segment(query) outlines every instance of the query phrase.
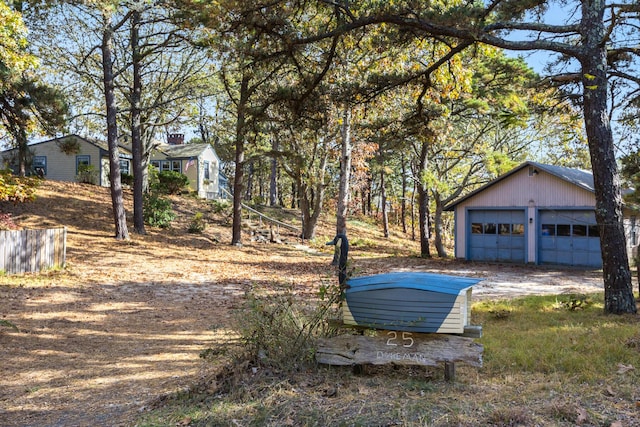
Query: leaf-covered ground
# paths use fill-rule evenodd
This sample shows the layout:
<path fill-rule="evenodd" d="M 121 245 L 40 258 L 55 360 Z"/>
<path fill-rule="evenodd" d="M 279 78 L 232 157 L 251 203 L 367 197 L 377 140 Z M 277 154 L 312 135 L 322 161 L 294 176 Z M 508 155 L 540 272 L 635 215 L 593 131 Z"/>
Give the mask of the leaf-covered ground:
<path fill-rule="evenodd" d="M 246 292 L 257 286 L 264 288 L 286 285 L 300 296 L 314 299 L 320 286 L 336 279 L 329 265 L 332 253 L 324 244 L 334 227 L 329 220 L 320 230 L 317 242 L 301 242 L 294 235 L 282 233 L 282 243 L 253 242 L 248 228 L 243 247 L 230 246 L 230 218 L 225 212 L 215 213 L 213 207 L 187 197 L 172 198 L 179 217 L 169 230 L 149 229 L 147 236 L 132 235 L 131 242 L 114 241 L 109 189 L 80 184 L 44 182 L 35 202 L 23 205 L 0 204 L 1 212 L 10 212 L 18 225 L 31 228 L 67 227 L 67 269 L 36 275 L 0 276 L 0 318 L 18 326 L 19 332 L 0 326 L 0 424 L 4 426 L 60 426 L 131 425 L 154 402 L 177 391 L 187 390 L 216 368 L 198 356 L 202 351 L 228 338 L 231 312 L 241 304 Z M 411 268 L 442 272 L 457 272 L 487 278 L 486 295 L 504 288 L 504 284 L 521 283 L 520 288 L 506 292 L 517 293 L 531 281 L 561 291 L 562 287 L 599 286 L 598 273 L 569 270 L 559 273 L 524 266 L 478 265 L 449 261 L 428 261 L 415 257 L 418 246 L 396 232 L 391 240 L 382 242 L 380 231 L 353 223 L 351 234 L 354 243 L 351 253 L 358 271 L 374 272 Z M 196 212 L 202 212 L 210 225 L 201 235 L 186 232 Z M 128 213 L 132 211 L 127 193 Z"/>

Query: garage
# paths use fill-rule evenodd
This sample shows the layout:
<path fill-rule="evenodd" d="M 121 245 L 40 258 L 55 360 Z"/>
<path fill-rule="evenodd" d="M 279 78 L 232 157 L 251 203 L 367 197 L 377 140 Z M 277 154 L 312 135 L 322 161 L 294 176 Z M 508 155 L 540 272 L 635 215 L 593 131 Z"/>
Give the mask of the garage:
<path fill-rule="evenodd" d="M 598 227 L 596 223 L 594 210 L 540 210 L 539 215 L 539 263 L 600 268 L 602 264 Z"/>
<path fill-rule="evenodd" d="M 595 192 L 592 173 L 586 170 L 543 164 L 535 162 L 525 162 L 519 166 L 470 192 L 444 207 L 444 211 L 454 211 L 455 258 L 477 261 L 522 263 L 573 266 L 584 268 L 602 268 L 599 231 L 595 217 Z M 640 234 L 639 212 L 632 207 L 623 206 L 623 223 L 627 237 L 627 252 L 631 254 Z"/>
<path fill-rule="evenodd" d="M 468 259 L 476 261 L 493 261 L 525 263 L 525 209 L 518 210 L 469 210 L 470 235 Z"/>

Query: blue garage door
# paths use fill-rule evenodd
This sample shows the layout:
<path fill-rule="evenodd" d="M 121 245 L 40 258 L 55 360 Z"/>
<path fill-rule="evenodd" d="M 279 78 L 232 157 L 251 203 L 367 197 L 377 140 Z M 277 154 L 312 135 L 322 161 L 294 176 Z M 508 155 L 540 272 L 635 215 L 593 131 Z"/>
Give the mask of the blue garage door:
<path fill-rule="evenodd" d="M 525 263 L 525 210 L 469 210 L 469 217 L 469 259 L 480 261 L 497 261 Z"/>
<path fill-rule="evenodd" d="M 602 264 L 598 227 L 596 224 L 594 211 L 582 210 L 547 210 L 540 211 L 539 220 L 540 225 L 538 234 L 539 242 L 539 263 L 544 264 L 554 264 L 600 268 Z"/>

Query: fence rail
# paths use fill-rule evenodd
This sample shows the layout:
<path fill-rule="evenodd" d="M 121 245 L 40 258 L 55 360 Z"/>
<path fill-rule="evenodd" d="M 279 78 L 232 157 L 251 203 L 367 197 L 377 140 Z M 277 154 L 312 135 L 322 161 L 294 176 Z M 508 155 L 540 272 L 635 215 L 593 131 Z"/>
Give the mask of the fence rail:
<path fill-rule="evenodd" d="M 250 219 L 252 214 L 257 215 L 260 223 L 263 221 L 273 224 L 279 227 L 282 227 L 301 234 L 302 232 L 302 228 L 289 224 L 283 222 L 270 217 L 242 203 L 241 208 L 246 210 Z M 222 194 L 224 194 L 231 199 L 233 199 L 233 195 L 225 189 L 223 189 Z"/>
<path fill-rule="evenodd" d="M 36 272 L 55 267 L 64 267 L 66 262 L 66 228 L 50 229 L 8 230 L 0 230 L 0 271 L 10 274 Z"/>

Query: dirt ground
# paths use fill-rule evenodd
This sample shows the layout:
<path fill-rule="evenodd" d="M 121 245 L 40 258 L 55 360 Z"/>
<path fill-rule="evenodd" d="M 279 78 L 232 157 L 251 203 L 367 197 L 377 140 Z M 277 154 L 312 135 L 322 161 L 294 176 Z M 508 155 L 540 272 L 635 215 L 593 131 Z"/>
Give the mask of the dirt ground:
<path fill-rule="evenodd" d="M 38 275 L 17 277 L 0 276 L 0 318 L 16 325 L 20 331 L 0 327 L 0 426 L 132 426 L 137 417 L 164 395 L 187 389 L 213 368 L 198 357 L 201 351 L 226 339 L 233 310 L 241 305 L 245 293 L 255 286 L 288 285 L 301 294 L 313 297 L 321 284 L 335 279 L 329 266 L 331 255 L 329 248 L 308 248 L 292 237 L 282 244 L 254 243 L 247 236 L 243 247 L 230 247 L 230 226 L 219 218 L 202 234 L 187 233 L 188 222 L 201 207 L 193 200 L 174 205 L 181 218 L 168 230 L 149 229 L 147 236 L 133 236 L 129 243 L 114 240 L 109 192 L 89 185 L 51 183 L 43 184 L 36 202 L 20 206 L 0 205 L 0 211 L 12 213 L 16 222 L 23 227 L 39 228 L 67 226 L 67 269 Z M 352 252 L 358 269 L 372 273 L 407 269 L 464 275 L 485 278 L 473 290 L 475 298 L 503 298 L 526 294 L 602 291 L 602 280 L 599 272 L 493 264 L 477 264 L 396 256 L 373 259 L 358 256 L 358 247 L 353 247 Z M 413 246 L 396 250 L 409 254 Z"/>

